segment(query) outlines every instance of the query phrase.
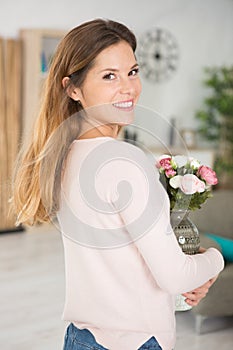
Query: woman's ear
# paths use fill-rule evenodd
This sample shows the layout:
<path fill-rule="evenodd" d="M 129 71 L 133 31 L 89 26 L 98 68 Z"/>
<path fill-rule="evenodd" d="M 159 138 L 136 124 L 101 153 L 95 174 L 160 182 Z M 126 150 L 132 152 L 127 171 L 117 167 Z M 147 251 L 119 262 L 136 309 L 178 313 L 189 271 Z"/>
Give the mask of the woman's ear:
<path fill-rule="evenodd" d="M 62 80 L 62 85 L 69 97 L 76 101 L 80 100 L 80 96 L 81 92 L 79 88 L 75 87 L 71 82 L 70 84 L 70 78 L 68 77 L 64 77 Z"/>

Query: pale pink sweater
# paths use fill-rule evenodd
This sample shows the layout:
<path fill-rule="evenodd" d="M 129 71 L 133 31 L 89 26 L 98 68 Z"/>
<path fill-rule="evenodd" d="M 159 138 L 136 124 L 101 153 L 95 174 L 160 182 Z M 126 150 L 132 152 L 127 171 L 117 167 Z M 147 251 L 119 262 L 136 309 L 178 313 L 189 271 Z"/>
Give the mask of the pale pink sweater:
<path fill-rule="evenodd" d="M 136 350 L 147 340 L 154 335 L 163 350 L 174 349 L 175 336 L 174 295 L 194 289 L 216 275 L 223 269 L 224 263 L 221 255 L 215 248 L 210 248 L 204 253 L 193 256 L 185 255 L 180 248 L 170 225 L 169 202 L 166 192 L 159 181 L 159 174 L 142 150 L 128 143 L 108 137 L 100 137 L 91 139 L 73 141 L 66 163 L 62 185 L 61 203 L 58 218 L 63 236 L 65 259 L 66 285 L 66 297 L 63 318 L 74 323 L 78 328 L 88 328 L 94 335 L 97 341 L 105 347 L 112 350 Z"/>

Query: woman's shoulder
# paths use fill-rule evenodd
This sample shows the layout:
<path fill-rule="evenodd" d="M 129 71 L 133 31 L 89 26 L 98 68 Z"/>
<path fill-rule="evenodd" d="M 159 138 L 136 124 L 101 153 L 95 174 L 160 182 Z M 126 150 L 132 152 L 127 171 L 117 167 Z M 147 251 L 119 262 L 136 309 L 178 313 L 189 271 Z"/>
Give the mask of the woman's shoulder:
<path fill-rule="evenodd" d="M 130 142 L 127 142 L 123 140 L 115 140 L 119 146 L 120 147 L 130 154 L 132 154 L 134 156 L 145 156 L 145 152 L 138 146 Z"/>
<path fill-rule="evenodd" d="M 98 151 L 92 159 L 94 163 L 96 162 L 103 165 L 108 169 L 110 173 L 116 173 L 111 176 L 117 176 L 122 173 L 126 176 L 138 177 L 138 173 L 144 174 L 143 177 L 146 175 L 147 178 L 158 178 L 158 172 L 154 162 L 143 149 L 131 143 L 122 140 L 112 139 L 102 145 L 102 149 L 98 149 Z M 108 166 L 105 165 L 108 164 Z"/>
<path fill-rule="evenodd" d="M 124 157 L 129 159 L 130 160 L 134 161 L 140 165 L 145 169 L 153 169 L 153 171 L 157 172 L 157 168 L 155 166 L 155 161 L 154 157 L 151 157 L 149 152 L 147 152 L 142 148 L 131 143 L 123 141 L 120 141 L 116 143 L 118 143 L 119 149 L 123 156 Z"/>
<path fill-rule="evenodd" d="M 135 166 L 142 169 L 145 172 L 154 176 L 157 170 L 153 162 L 145 152 L 139 147 L 126 141 L 109 137 L 99 138 L 95 140 L 76 142 L 73 145 L 71 155 L 71 162 L 74 166 L 75 172 L 79 168 L 90 174 L 98 172 L 100 169 L 105 168 L 111 173 L 115 172 L 116 175 L 122 172 L 135 173 Z"/>

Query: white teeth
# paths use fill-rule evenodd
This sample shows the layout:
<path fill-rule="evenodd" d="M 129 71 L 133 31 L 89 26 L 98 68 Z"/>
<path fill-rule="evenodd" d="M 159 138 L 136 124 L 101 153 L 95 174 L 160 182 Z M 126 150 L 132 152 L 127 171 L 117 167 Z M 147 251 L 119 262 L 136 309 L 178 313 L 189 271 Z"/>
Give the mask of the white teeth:
<path fill-rule="evenodd" d="M 125 102 L 121 102 L 112 104 L 116 107 L 121 108 L 128 108 L 132 107 L 133 103 L 132 101 L 129 101 Z"/>

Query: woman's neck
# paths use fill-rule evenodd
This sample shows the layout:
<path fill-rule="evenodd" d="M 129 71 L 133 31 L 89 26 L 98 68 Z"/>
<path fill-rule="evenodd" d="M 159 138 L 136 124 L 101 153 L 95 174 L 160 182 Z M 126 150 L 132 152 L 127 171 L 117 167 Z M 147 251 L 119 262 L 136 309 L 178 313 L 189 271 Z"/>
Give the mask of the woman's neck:
<path fill-rule="evenodd" d="M 100 137 L 108 137 L 117 138 L 120 127 L 116 124 L 106 124 L 108 125 L 98 126 L 100 127 L 95 127 L 87 131 L 81 133 L 81 135 L 77 138 L 80 139 L 84 139 Z"/>

